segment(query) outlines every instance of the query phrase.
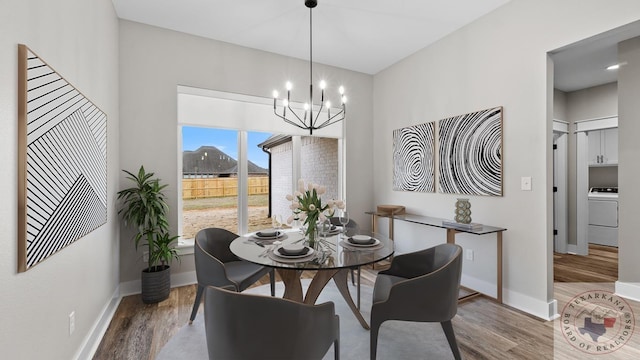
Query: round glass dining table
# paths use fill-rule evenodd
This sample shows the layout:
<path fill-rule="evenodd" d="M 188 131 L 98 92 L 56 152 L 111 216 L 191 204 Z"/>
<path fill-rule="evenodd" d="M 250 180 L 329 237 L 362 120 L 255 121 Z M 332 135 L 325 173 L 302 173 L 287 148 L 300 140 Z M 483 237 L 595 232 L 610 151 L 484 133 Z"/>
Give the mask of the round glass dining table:
<path fill-rule="evenodd" d="M 358 231 L 358 235 L 371 236 L 370 244 L 356 244 L 346 235 L 339 233 L 331 233 L 321 238 L 318 246 L 314 249 L 308 249 L 306 254 L 291 256 L 282 253 L 281 247 L 288 244 L 305 244 L 304 236 L 300 230 L 287 229 L 281 230 L 276 236 L 266 237 L 257 236 L 267 231 L 253 233 L 238 237 L 230 245 L 230 249 L 236 256 L 247 261 L 276 269 L 282 279 L 285 286 L 284 298 L 308 304 L 314 304 L 323 289 L 332 278 L 340 293 L 356 317 L 364 328 L 369 329 L 368 325 L 355 305 L 348 289 L 348 276 L 351 270 L 389 258 L 394 252 L 393 241 L 381 234 L 364 231 Z M 316 271 L 304 296 L 300 278 L 303 271 Z"/>

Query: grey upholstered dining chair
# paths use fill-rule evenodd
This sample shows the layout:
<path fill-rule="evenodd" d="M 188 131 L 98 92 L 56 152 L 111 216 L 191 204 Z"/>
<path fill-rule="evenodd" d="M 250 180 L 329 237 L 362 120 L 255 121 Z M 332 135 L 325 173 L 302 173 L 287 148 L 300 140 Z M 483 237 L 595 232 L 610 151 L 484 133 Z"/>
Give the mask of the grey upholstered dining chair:
<path fill-rule="evenodd" d="M 208 286 L 205 295 L 205 327 L 209 359 L 235 359 L 240 360 L 267 359 L 290 360 L 305 359 L 322 359 L 333 343 L 334 346 L 334 358 L 339 360 L 339 317 L 335 313 L 334 302 L 328 302 L 317 305 L 310 305 L 280 298 L 238 293 L 221 288 Z"/>
<path fill-rule="evenodd" d="M 376 360 L 378 331 L 384 321 L 391 320 L 422 322 L 440 322 L 452 351 L 455 359 L 461 359 L 451 321 L 457 312 L 457 308 L 462 265 L 462 249 L 459 245 L 451 244 L 441 244 L 425 250 L 399 255 L 394 258 L 389 269 L 378 274 L 374 287 L 370 326 L 370 360 Z"/>
<path fill-rule="evenodd" d="M 240 259 L 229 250 L 229 244 L 239 236 L 227 230 L 219 228 L 207 228 L 200 230 L 195 236 L 194 253 L 198 288 L 189 323 L 191 324 L 195 318 L 206 286 L 215 286 L 219 287 L 229 285 L 239 292 L 244 290 L 268 273 L 270 274 L 271 295 L 275 296 L 275 279 L 273 269 L 248 262 Z"/>

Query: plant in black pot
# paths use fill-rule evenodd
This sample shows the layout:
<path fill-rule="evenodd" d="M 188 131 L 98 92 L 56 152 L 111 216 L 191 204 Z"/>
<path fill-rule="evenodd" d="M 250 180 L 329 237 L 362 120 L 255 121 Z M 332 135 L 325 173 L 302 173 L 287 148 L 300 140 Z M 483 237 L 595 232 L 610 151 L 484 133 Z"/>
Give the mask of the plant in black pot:
<path fill-rule="evenodd" d="M 161 184 L 159 179 L 153 177 L 155 173 L 145 171 L 142 165 L 137 174 L 124 170 L 128 179 L 135 183 L 132 187 L 124 189 L 118 192 L 118 200 L 121 200 L 121 207 L 118 212 L 122 216 L 125 226 L 131 226 L 135 228 L 136 232 L 133 238 L 137 250 L 141 242 L 148 248 L 148 267 L 142 271 L 142 300 L 146 303 L 154 303 L 162 301 L 168 298 L 170 291 L 170 268 L 169 263 L 174 259 L 180 259 L 173 244 L 179 236 L 170 236 L 169 227 L 167 218 L 168 208 L 163 191 L 168 185 Z"/>

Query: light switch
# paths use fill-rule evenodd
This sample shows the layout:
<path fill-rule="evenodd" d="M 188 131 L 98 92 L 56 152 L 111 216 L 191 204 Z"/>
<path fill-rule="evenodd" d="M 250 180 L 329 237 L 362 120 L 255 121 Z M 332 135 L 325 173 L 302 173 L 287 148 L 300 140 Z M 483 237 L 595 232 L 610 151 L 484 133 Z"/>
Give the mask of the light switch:
<path fill-rule="evenodd" d="M 532 178 L 530 177 L 521 177 L 521 190 L 526 191 L 531 191 L 532 189 Z"/>

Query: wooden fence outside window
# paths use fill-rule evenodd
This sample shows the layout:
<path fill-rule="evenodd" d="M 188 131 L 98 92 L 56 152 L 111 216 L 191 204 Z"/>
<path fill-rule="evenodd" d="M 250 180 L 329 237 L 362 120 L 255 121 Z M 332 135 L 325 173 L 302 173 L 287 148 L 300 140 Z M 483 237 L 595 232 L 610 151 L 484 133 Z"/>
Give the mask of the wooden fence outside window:
<path fill-rule="evenodd" d="M 204 178 L 182 179 L 182 193 L 183 199 L 193 199 L 217 197 L 238 196 L 238 179 L 234 177 L 229 178 Z M 258 177 L 248 177 L 248 195 L 269 194 L 269 176 L 260 176 Z"/>

